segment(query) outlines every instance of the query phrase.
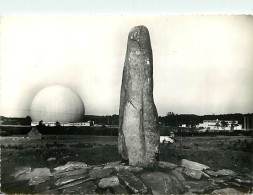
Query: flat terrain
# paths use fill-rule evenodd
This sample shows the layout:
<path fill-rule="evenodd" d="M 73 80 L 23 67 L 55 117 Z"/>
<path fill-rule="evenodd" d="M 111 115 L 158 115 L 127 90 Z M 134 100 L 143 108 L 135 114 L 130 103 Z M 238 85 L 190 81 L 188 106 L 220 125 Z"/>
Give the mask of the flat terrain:
<path fill-rule="evenodd" d="M 32 168 L 47 167 L 51 169 L 57 166 L 62 165 L 70 161 L 79 161 L 84 162 L 90 165 L 96 165 L 113 161 L 121 160 L 117 148 L 117 137 L 103 136 L 77 136 L 69 135 L 51 136 L 45 136 L 43 140 L 33 140 L 22 137 L 1 137 L 1 159 L 2 191 L 14 188 L 19 188 L 21 184 L 18 187 L 13 181 L 12 175 L 17 167 L 25 166 L 29 166 Z M 208 165 L 211 169 L 215 170 L 224 169 L 222 168 L 230 169 L 239 173 L 252 173 L 253 169 L 253 157 L 252 148 L 253 138 L 244 136 L 217 136 L 213 137 L 175 137 L 175 144 L 161 144 L 160 160 L 174 163 L 179 165 L 183 158 Z M 53 160 L 48 159 L 53 158 Z"/>

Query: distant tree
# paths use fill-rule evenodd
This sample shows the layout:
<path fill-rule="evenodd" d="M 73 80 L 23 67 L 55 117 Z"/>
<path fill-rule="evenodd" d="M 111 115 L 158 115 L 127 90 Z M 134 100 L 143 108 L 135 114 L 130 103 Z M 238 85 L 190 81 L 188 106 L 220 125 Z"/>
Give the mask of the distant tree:
<path fill-rule="evenodd" d="M 57 120 L 55 124 L 57 128 L 58 127 L 61 126 L 59 121 Z"/>
<path fill-rule="evenodd" d="M 25 119 L 27 124 L 31 125 L 32 120 L 30 116 L 26 116 L 26 118 Z"/>
<path fill-rule="evenodd" d="M 228 123 L 224 120 L 221 121 L 221 126 L 224 131 L 225 127 L 229 126 L 228 125 Z"/>

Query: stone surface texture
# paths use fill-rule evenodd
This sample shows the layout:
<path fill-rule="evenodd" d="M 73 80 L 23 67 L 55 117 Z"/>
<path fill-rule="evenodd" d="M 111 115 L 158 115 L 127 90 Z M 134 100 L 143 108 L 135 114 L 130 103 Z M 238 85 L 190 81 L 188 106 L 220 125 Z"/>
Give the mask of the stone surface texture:
<path fill-rule="evenodd" d="M 123 159 L 129 160 L 129 164 L 133 166 L 152 167 L 157 165 L 157 158 L 159 151 L 159 132 L 157 128 L 158 116 L 156 107 L 154 103 L 153 94 L 153 57 L 148 29 L 144 26 L 138 26 L 131 29 L 128 38 L 126 57 L 125 60 L 123 74 L 120 99 L 119 122 L 119 131 L 118 146 L 119 152 Z"/>
<path fill-rule="evenodd" d="M 153 194 L 181 194 L 185 192 L 185 189 L 181 182 L 180 182 L 174 177 L 165 173 L 159 172 L 151 172 L 149 173 L 144 173 L 141 177 L 147 185 L 148 186 L 151 188 Z"/>
<path fill-rule="evenodd" d="M 217 171 L 220 175 L 216 175 L 213 170 L 209 169 L 206 173 L 200 170 L 196 170 L 176 165 L 163 167 L 159 166 L 154 168 L 143 168 L 130 166 L 118 161 L 100 165 L 87 165 L 87 167 L 80 168 L 76 170 L 60 172 L 58 171 L 50 172 L 55 169 L 41 168 L 30 169 L 29 167 L 20 167 L 16 169 L 14 174 L 12 175 L 14 182 L 22 182 L 23 185 L 29 187 L 27 193 L 32 194 L 116 194 L 185 194 L 234 194 L 247 193 L 252 194 L 253 187 L 251 174 L 240 174 L 233 171 L 225 169 Z M 138 170 L 130 172 L 131 169 Z M 163 162 L 168 165 L 171 163 Z M 117 169 L 119 165 L 121 169 Z M 19 180 L 21 176 L 23 180 Z"/>
<path fill-rule="evenodd" d="M 192 169 L 198 170 L 202 170 L 209 169 L 209 167 L 203 164 L 202 164 L 192 161 L 186 159 L 182 159 L 182 166 L 185 167 Z"/>

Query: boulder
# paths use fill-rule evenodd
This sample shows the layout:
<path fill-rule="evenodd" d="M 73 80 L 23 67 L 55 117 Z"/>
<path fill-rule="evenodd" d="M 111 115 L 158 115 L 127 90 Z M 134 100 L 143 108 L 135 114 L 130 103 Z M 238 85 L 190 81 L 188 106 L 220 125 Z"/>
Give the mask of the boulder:
<path fill-rule="evenodd" d="M 148 190 L 145 184 L 137 177 L 132 173 L 131 172 L 123 171 L 125 172 L 121 172 L 117 174 L 118 177 L 123 180 L 123 181 L 126 187 L 127 186 L 131 191 L 131 192 L 136 194 L 139 193 L 147 193 Z"/>
<path fill-rule="evenodd" d="M 120 184 L 116 186 L 113 186 L 110 188 L 113 193 L 116 194 L 128 194 L 128 193 L 124 186 Z"/>
<path fill-rule="evenodd" d="M 110 177 L 101 179 L 98 185 L 100 188 L 106 188 L 116 186 L 120 184 L 119 181 L 118 177 L 114 176 Z"/>
<path fill-rule="evenodd" d="M 55 170 L 59 172 L 68 171 L 74 170 L 87 167 L 87 164 L 82 162 L 68 162 L 68 163 L 62 166 L 56 167 Z"/>
<path fill-rule="evenodd" d="M 40 177 L 51 177 L 52 175 L 52 174 L 48 168 L 36 168 L 31 171 L 25 172 L 22 172 L 24 173 L 18 175 L 16 179 L 20 181 L 25 180 L 29 180 L 33 178 Z"/>
<path fill-rule="evenodd" d="M 237 174 L 233 171 L 228 169 L 223 169 L 218 171 L 215 173 L 219 176 L 234 176 Z"/>
<path fill-rule="evenodd" d="M 203 164 L 202 164 L 192 161 L 186 159 L 182 159 L 182 166 L 185 167 L 196 170 L 202 170 L 209 169 L 209 167 Z"/>
<path fill-rule="evenodd" d="M 12 174 L 13 177 L 17 178 L 21 175 L 24 174 L 31 172 L 31 167 L 29 166 L 25 166 L 21 167 L 15 167 L 15 171 L 14 174 Z"/>
<path fill-rule="evenodd" d="M 91 178 L 96 178 L 94 179 L 99 178 L 103 178 L 108 176 L 112 173 L 113 169 L 111 168 L 107 168 L 109 169 L 94 169 L 89 172 L 91 173 L 89 173 Z"/>
<path fill-rule="evenodd" d="M 205 177 L 209 178 L 209 176 L 205 173 L 203 171 L 191 169 L 189 168 L 185 168 L 183 171 L 184 174 L 194 179 L 197 179 L 198 180 L 202 178 L 202 176 Z"/>
<path fill-rule="evenodd" d="M 162 168 L 166 168 L 173 169 L 177 167 L 178 166 L 172 163 L 163 161 L 159 161 L 158 166 Z"/>
<path fill-rule="evenodd" d="M 55 157 L 52 157 L 47 159 L 48 162 L 53 161 L 57 160 L 56 159 Z"/>
<path fill-rule="evenodd" d="M 202 181 L 185 181 L 183 182 L 184 186 L 188 189 L 189 192 L 196 193 L 208 193 L 215 189 L 217 189 L 218 185 L 213 182 L 209 180 L 204 180 Z"/>
<path fill-rule="evenodd" d="M 126 160 L 129 160 L 129 164 L 132 166 L 151 167 L 156 166 L 159 150 L 159 142 L 160 136 L 157 128 L 158 116 L 156 107 L 154 103 L 153 94 L 153 60 L 150 39 L 148 29 L 143 26 L 137 26 L 132 28 L 129 34 L 128 39 L 126 56 L 124 66 L 120 98 L 119 121 L 119 126 L 118 147 L 120 155 Z"/>
<path fill-rule="evenodd" d="M 185 181 L 185 179 L 182 174 L 178 171 L 176 170 L 172 170 L 172 174 L 180 181 Z"/>
<path fill-rule="evenodd" d="M 244 193 L 241 193 L 238 191 L 232 188 L 225 188 L 223 189 L 215 190 L 210 194 L 215 195 L 221 195 L 225 194 L 223 195 L 228 194 L 226 195 L 235 194 L 233 195 L 237 194 L 235 195 L 242 194 Z"/>
<path fill-rule="evenodd" d="M 65 185 L 65 184 L 75 181 L 86 178 L 89 176 L 87 175 L 71 175 L 73 176 L 68 176 L 60 178 L 61 179 L 56 180 L 54 184 L 57 186 Z"/>
<path fill-rule="evenodd" d="M 94 178 L 85 178 L 87 179 L 83 179 L 72 182 L 69 183 L 58 187 L 59 188 L 56 188 L 60 190 L 69 188 L 74 187 L 80 184 L 86 183 L 86 182 L 94 180 Z"/>
<path fill-rule="evenodd" d="M 87 182 L 76 185 L 72 187 L 66 188 L 61 192 L 64 194 L 84 194 L 82 195 L 89 194 L 93 194 L 97 193 L 94 191 L 98 188 L 97 187 L 94 183 L 90 181 L 91 182 Z"/>
<path fill-rule="evenodd" d="M 127 171 L 136 173 L 139 172 L 143 171 L 143 168 L 141 167 L 127 166 L 119 165 L 115 167 L 116 171 L 120 172 L 121 171 Z"/>
<path fill-rule="evenodd" d="M 77 170 L 62 172 L 63 171 L 58 172 L 60 171 L 53 172 L 53 175 L 56 179 L 64 177 L 72 176 L 77 175 L 81 175 L 86 174 L 89 170 L 88 166 L 87 168 L 82 168 Z"/>
<path fill-rule="evenodd" d="M 34 185 L 38 185 L 47 181 L 51 179 L 50 178 L 49 176 L 37 176 L 32 178 L 29 180 L 28 186 L 29 185 L 30 186 Z"/>
<path fill-rule="evenodd" d="M 219 175 L 214 171 L 210 170 L 204 170 L 204 172 L 211 176 L 216 177 Z"/>
<path fill-rule="evenodd" d="M 151 188 L 153 194 L 181 194 L 185 192 L 185 189 L 181 182 L 178 180 L 173 176 L 171 176 L 165 173 L 159 172 L 151 172 L 149 173 L 145 173 L 141 175 L 141 177 L 144 182 L 147 186 Z"/>
<path fill-rule="evenodd" d="M 111 162 L 107 163 L 104 167 L 105 169 L 108 168 L 114 168 L 119 165 L 125 165 L 120 162 L 122 161 L 114 161 L 116 162 Z"/>

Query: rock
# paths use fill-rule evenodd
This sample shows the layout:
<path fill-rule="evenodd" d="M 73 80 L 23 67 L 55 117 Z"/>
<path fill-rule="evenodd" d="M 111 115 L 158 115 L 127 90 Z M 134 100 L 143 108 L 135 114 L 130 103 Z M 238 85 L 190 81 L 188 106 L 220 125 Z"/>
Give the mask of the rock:
<path fill-rule="evenodd" d="M 121 172 L 117 174 L 119 178 L 121 178 L 126 186 L 131 190 L 131 192 L 136 194 L 137 193 L 147 193 L 148 190 L 145 184 L 137 177 L 132 173 L 125 171 L 123 172 Z"/>
<path fill-rule="evenodd" d="M 119 165 L 115 167 L 116 171 L 120 172 L 121 171 L 127 171 L 136 173 L 139 172 L 143 171 L 143 168 L 141 167 L 127 166 Z"/>
<path fill-rule="evenodd" d="M 33 178 L 40 177 L 48 177 L 52 176 L 52 174 L 48 168 L 35 168 L 35 169 L 29 172 L 26 172 L 20 175 L 16 178 L 18 181 L 27 180 L 29 180 Z"/>
<path fill-rule="evenodd" d="M 119 181 L 118 177 L 114 176 L 110 177 L 101 179 L 98 185 L 100 188 L 106 188 L 116 186 L 120 184 Z"/>
<path fill-rule="evenodd" d="M 228 194 L 228 195 L 233 194 L 243 194 L 238 191 L 232 188 L 225 188 L 223 189 L 215 190 L 210 194 L 215 195 Z"/>
<path fill-rule="evenodd" d="M 202 164 L 192 161 L 184 159 L 182 159 L 182 166 L 188 168 L 196 170 L 202 170 L 209 169 L 209 167 L 203 164 Z"/>
<path fill-rule="evenodd" d="M 211 176 L 216 177 L 219 175 L 215 172 L 211 170 L 204 170 L 204 172 Z"/>
<path fill-rule="evenodd" d="M 143 26 L 136 26 L 129 32 L 126 56 L 124 66 L 120 99 L 119 122 L 119 126 L 118 147 L 120 155 L 126 160 L 129 160 L 129 164 L 132 166 L 151 167 L 156 166 L 159 150 L 159 142 L 160 136 L 157 128 L 158 116 L 156 107 L 154 103 L 153 94 L 153 60 L 149 34 L 148 29 Z"/>
<path fill-rule="evenodd" d="M 61 190 L 62 189 L 70 188 L 78 185 L 89 181 L 94 180 L 94 178 L 85 178 L 87 179 L 83 179 L 69 183 L 59 187 L 57 189 Z"/>
<path fill-rule="evenodd" d="M 209 178 L 209 176 L 205 173 L 203 171 L 191 169 L 189 168 L 185 168 L 183 171 L 184 174 L 194 179 L 197 179 L 198 180 L 202 178 L 202 176 Z"/>
<path fill-rule="evenodd" d="M 182 195 L 198 195 L 192 192 L 188 191 L 189 192 L 186 192 Z"/>
<path fill-rule="evenodd" d="M 207 193 L 213 191 L 211 190 L 217 189 L 218 185 L 208 180 L 204 180 L 202 181 L 187 181 L 183 182 L 184 186 L 190 191 L 188 192 L 199 193 Z"/>
<path fill-rule="evenodd" d="M 28 186 L 29 185 L 30 186 L 35 185 L 39 185 L 37 184 L 43 183 L 51 179 L 50 178 L 49 176 L 37 176 L 32 178 L 29 180 Z"/>
<path fill-rule="evenodd" d="M 173 169 L 177 167 L 177 165 L 175 165 L 175 164 L 163 161 L 159 161 L 158 166 L 162 168 L 166 168 Z"/>
<path fill-rule="evenodd" d="M 122 165 L 121 161 L 114 161 L 116 162 L 111 162 L 107 163 L 104 167 L 104 169 L 109 168 L 114 168 L 119 165 Z"/>
<path fill-rule="evenodd" d="M 34 185 L 34 190 L 36 193 L 48 190 L 50 189 L 50 184 L 48 182 L 44 182 L 37 185 Z"/>
<path fill-rule="evenodd" d="M 69 162 L 63 166 L 56 167 L 55 170 L 61 172 L 65 171 L 69 171 L 78 169 L 87 167 L 87 164 L 82 162 Z"/>
<path fill-rule="evenodd" d="M 235 181 L 240 183 L 247 184 L 251 184 L 253 181 L 249 179 L 236 178 Z"/>
<path fill-rule="evenodd" d="M 183 173 L 184 168 L 182 167 L 177 167 L 173 169 L 177 171 L 179 171 L 177 172 Z"/>
<path fill-rule="evenodd" d="M 71 171 L 62 172 L 60 171 L 61 172 L 58 171 L 54 172 L 53 175 L 56 179 L 63 177 L 78 175 L 86 174 L 89 170 L 88 166 L 87 168 L 82 168 L 77 170 Z"/>
<path fill-rule="evenodd" d="M 63 190 L 63 194 L 84 194 L 82 195 L 87 194 L 95 194 L 95 189 L 96 191 L 97 187 L 93 182 L 84 182 L 86 183 L 82 183 L 72 187 L 67 188 Z"/>
<path fill-rule="evenodd" d="M 180 181 L 185 181 L 185 179 L 182 174 L 178 171 L 176 170 L 172 170 L 172 174 Z"/>
<path fill-rule="evenodd" d="M 151 188 L 153 194 L 181 194 L 186 191 L 185 190 L 185 189 L 181 182 L 179 181 L 174 177 L 164 173 L 160 172 L 151 172 L 149 173 L 145 173 L 141 175 L 141 177 L 145 183 L 145 184 Z"/>
<path fill-rule="evenodd" d="M 50 158 L 47 159 L 48 162 L 53 161 L 55 161 L 57 159 L 54 157 Z"/>
<path fill-rule="evenodd" d="M 228 169 L 223 169 L 218 171 L 215 173 L 219 176 L 233 176 L 237 174 L 233 171 Z"/>
<path fill-rule="evenodd" d="M 26 166 L 22 167 L 16 167 L 15 169 L 15 173 L 11 175 L 16 178 L 23 174 L 25 174 L 29 172 L 31 172 L 31 167 L 29 166 Z"/>
<path fill-rule="evenodd" d="M 57 186 L 65 185 L 65 184 L 78 180 L 83 179 L 89 177 L 86 175 L 71 175 L 73 176 L 69 176 L 63 177 L 55 181 L 57 182 L 53 183 Z"/>
<path fill-rule="evenodd" d="M 112 173 L 113 169 L 109 169 L 110 168 L 106 169 L 94 169 L 90 171 L 90 174 L 91 178 L 103 178 L 108 176 Z"/>
<path fill-rule="evenodd" d="M 111 189 L 112 190 L 114 194 L 128 194 L 127 190 L 125 189 L 123 185 L 120 184 L 116 186 L 112 186 Z"/>

